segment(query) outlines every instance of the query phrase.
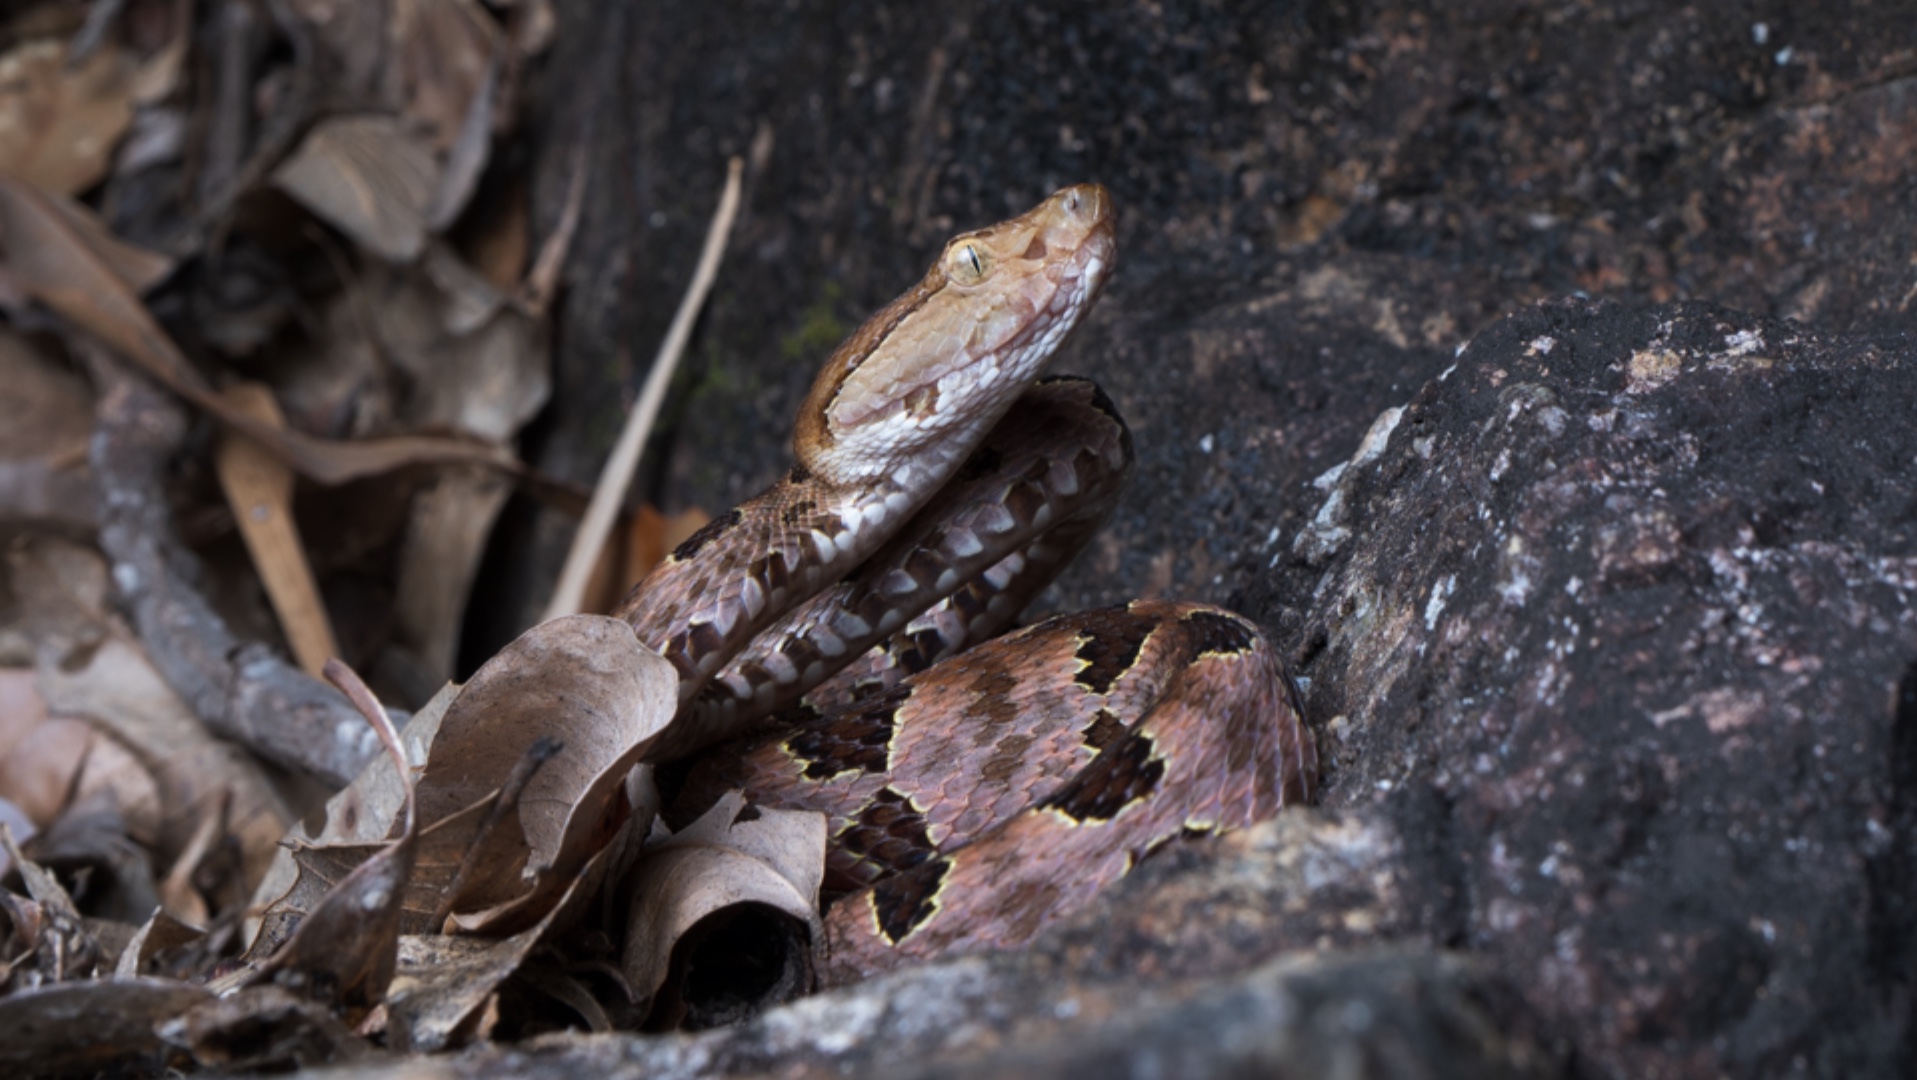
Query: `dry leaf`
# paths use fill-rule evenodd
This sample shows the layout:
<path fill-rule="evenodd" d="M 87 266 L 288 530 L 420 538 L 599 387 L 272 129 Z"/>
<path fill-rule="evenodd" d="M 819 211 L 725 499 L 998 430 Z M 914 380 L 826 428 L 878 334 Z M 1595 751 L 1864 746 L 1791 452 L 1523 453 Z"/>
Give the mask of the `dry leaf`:
<path fill-rule="evenodd" d="M 410 425 L 457 430 L 496 442 L 510 438 L 544 405 L 550 393 L 549 351 L 544 326 L 509 305 L 506 297 L 444 246 L 433 245 L 419 267 L 397 268 L 368 267 L 366 293 L 382 347 L 413 382 L 403 417 Z"/>
<path fill-rule="evenodd" d="M 427 240 L 424 213 L 439 183 L 440 169 L 429 146 L 391 117 L 363 115 L 327 119 L 312 128 L 293 155 L 273 172 L 273 183 L 316 215 L 341 230 L 360 247 L 391 263 L 409 263 L 418 257 Z"/>
<path fill-rule="evenodd" d="M 270 983 L 336 1007 L 369 1008 L 383 999 L 395 969 L 402 899 L 417 855 L 418 823 L 415 795 L 408 791 L 400 809 L 398 836 L 352 868 L 303 914 L 297 928 L 269 959 L 255 967 L 244 985 L 255 986 Z M 376 730 L 398 775 L 408 775 L 406 753 L 385 711 L 349 668 L 335 660 L 326 664 L 326 676 L 350 698 Z"/>
<path fill-rule="evenodd" d="M 529 848 L 523 875 L 476 881 L 457 907 L 456 919 L 465 930 L 509 933 L 540 920 L 570 882 L 621 827 L 631 811 L 624 792 L 627 775 L 675 712 L 677 677 L 670 665 L 640 643 L 624 621 L 594 616 L 575 616 L 535 626 L 485 664 L 446 711 L 418 786 L 420 810 L 426 821 L 449 817 L 485 800 L 505 782 L 535 738 L 557 739 L 563 750 L 537 773 L 520 802 L 519 821 Z"/>
<path fill-rule="evenodd" d="M 274 429 L 231 408 L 212 390 L 146 310 L 119 271 L 43 193 L 0 174 L 0 277 L 121 355 L 174 392 L 261 443 L 305 476 L 327 485 L 381 473 L 409 464 L 467 462 L 515 469 L 511 453 L 505 449 L 448 439 L 407 436 L 343 443 L 314 438 L 289 429 Z"/>
<path fill-rule="evenodd" d="M 31 840 L 38 830 L 23 810 L 4 797 L 0 797 L 0 825 L 10 829 L 23 843 Z M 4 879 L 12 870 L 11 856 L 0 851 L 0 879 Z M 6 975 L 4 962 L 0 960 L 0 982 L 4 981 Z"/>
<path fill-rule="evenodd" d="M 400 970 L 393 982 L 389 1003 L 389 1037 L 394 1047 L 413 1052 L 439 1050 L 463 1042 L 503 982 L 517 972 L 531 952 L 555 925 L 564 925 L 568 912 L 584 898 L 590 898 L 603 880 L 603 869 L 612 854 L 610 848 L 601 851 L 542 920 L 525 930 L 499 940 L 435 935 L 402 940 Z"/>
<path fill-rule="evenodd" d="M 347 787 L 328 800 L 320 830 L 309 833 L 303 823 L 295 824 L 254 892 L 252 907 L 263 910 L 290 895 L 300 881 L 301 868 L 294 851 L 342 845 L 359 844 L 377 845 L 391 834 L 409 794 L 409 774 L 424 762 L 447 706 L 458 695 L 458 686 L 448 685 L 412 717 L 398 736 L 408 764 L 403 772 L 389 755 L 381 754 L 370 761 L 360 775 Z M 278 946 L 276 941 L 261 942 L 256 935 L 254 947 L 262 957 Z"/>
<path fill-rule="evenodd" d="M 24 934 L 18 918 L 14 924 L 15 946 L 29 950 L 35 959 L 34 970 L 27 970 L 16 964 L 13 974 L 16 988 L 92 977 L 101 958 L 100 947 L 87 929 L 69 894 L 52 875 L 21 853 L 10 828 L 0 825 L 0 844 L 28 890 L 32 902 L 37 908 L 30 935 Z M 15 911 L 23 910 L 19 901 L 11 901 Z M 5 953 L 17 955 L 11 947 Z"/>
<path fill-rule="evenodd" d="M 116 963 L 115 977 L 132 978 L 152 973 L 162 955 L 197 943 L 204 939 L 205 933 L 201 928 L 179 921 L 162 909 L 156 911 L 136 932 L 121 953 Z"/>
<path fill-rule="evenodd" d="M 0 745 L 0 797 L 12 801 L 42 830 L 56 820 L 77 788 L 77 780 L 88 759 L 95 735 L 91 726 L 82 721 L 65 718 L 48 718 L 11 745 Z"/>
<path fill-rule="evenodd" d="M 110 733 L 89 722 L 93 735 L 71 798 L 77 804 L 101 797 L 121 819 L 121 827 L 130 840 L 147 847 L 159 847 L 165 817 L 157 777 L 139 757 Z"/>
<path fill-rule="evenodd" d="M 403 1052 L 434 1052 L 463 1042 L 469 1025 L 481 1015 L 504 981 L 513 975 L 542 936 L 544 923 L 501 940 L 444 935 L 403 938 L 399 971 L 394 980 L 388 1015 L 390 1044 Z"/>
<path fill-rule="evenodd" d="M 271 366 L 264 373 L 292 427 L 334 437 L 348 437 L 391 428 L 394 423 L 394 387 L 390 386 L 389 363 L 371 328 L 370 306 L 376 299 L 366 287 L 364 277 L 356 277 L 319 305 L 308 334 L 293 338 L 261 359 Z"/>
<path fill-rule="evenodd" d="M 444 681 L 453 675 L 469 597 L 494 524 L 512 489 L 498 474 L 472 469 L 449 469 L 415 495 L 399 559 L 394 609 L 396 636 L 432 680 Z"/>
<path fill-rule="evenodd" d="M 827 826 L 823 815 L 814 811 L 755 810 L 756 816 L 741 821 L 746 805 L 742 794 L 732 791 L 688 827 L 647 850 L 632 875 L 623 970 L 634 991 L 644 999 L 652 999 L 666 986 L 675 951 L 700 922 L 741 905 L 756 904 L 775 909 L 803 925 L 813 941 L 820 940 L 819 889 L 823 876 Z"/>
<path fill-rule="evenodd" d="M 0 758 L 7 756 L 14 746 L 45 722 L 48 716 L 45 701 L 38 689 L 36 678 L 29 667 L 0 667 Z"/>
<path fill-rule="evenodd" d="M 216 471 L 244 541 L 296 661 L 310 675 L 318 677 L 325 662 L 341 653 L 292 514 L 293 477 L 287 467 L 258 444 L 236 432 L 227 432 L 216 454 Z M 237 382 L 226 387 L 223 397 L 236 409 L 272 426 L 283 427 L 283 419 L 270 390 L 258 383 Z"/>
<path fill-rule="evenodd" d="M 74 238 L 116 278 L 135 294 L 142 294 L 169 276 L 177 263 L 171 256 L 136 246 L 122 240 L 108 229 L 91 208 L 70 198 L 42 192 L 44 208 L 59 219 L 59 225 Z"/>
<path fill-rule="evenodd" d="M 337 68 L 341 94 L 346 99 L 385 102 L 378 97 L 378 82 L 390 60 L 386 43 L 387 26 L 391 19 L 390 0 L 283 0 L 289 12 L 306 24 L 330 62 L 327 66 Z"/>
<path fill-rule="evenodd" d="M 394 61 L 384 73 L 387 101 L 405 116 L 431 133 L 433 148 L 444 152 L 455 145 L 476 97 L 485 92 L 500 36 L 496 22 L 473 0 L 392 0 L 386 38 Z"/>
<path fill-rule="evenodd" d="M 512 29 L 515 46 L 523 56 L 536 56 L 547 48 L 556 32 L 557 19 L 550 0 L 513 0 Z"/>
<path fill-rule="evenodd" d="M 30 668 L 0 668 L 0 796 L 34 824 L 34 831 L 53 821 L 65 804 L 75 776 L 84 760 L 92 729 L 71 720 L 50 734 L 46 730 L 49 724 L 45 702 L 38 689 L 36 676 Z"/>
<path fill-rule="evenodd" d="M 75 882 L 90 916 L 131 924 L 146 918 L 160 905 L 148 848 L 135 841 L 110 792 L 96 792 L 76 799 L 49 828 L 35 838 L 33 849 L 35 860 Z"/>
<path fill-rule="evenodd" d="M 162 810 L 159 841 L 162 852 L 177 853 L 189 842 L 202 815 L 216 812 L 223 800 L 231 799 L 232 816 L 250 880 L 263 872 L 290 817 L 273 787 L 250 756 L 211 736 L 166 683 L 125 628 L 104 612 L 107 567 L 95 552 L 64 541 L 42 537 L 9 551 L 14 588 L 36 643 L 38 683 L 52 713 L 86 719 L 111 734 L 140 761 L 158 785 Z"/>
<path fill-rule="evenodd" d="M 529 189 L 522 180 L 510 180 L 505 194 L 490 201 L 483 219 L 476 221 L 466 247 L 467 258 L 477 273 L 496 290 L 506 293 L 517 286 L 530 258 L 531 236 L 531 213 Z"/>
<path fill-rule="evenodd" d="M 37 522 L 91 530 L 94 524 L 93 491 L 86 456 L 92 425 L 92 399 L 84 381 L 43 357 L 27 339 L 0 326 L 0 385 L 8 388 L 0 397 L 0 522 Z"/>
<path fill-rule="evenodd" d="M 95 50 L 77 65 L 69 66 L 67 43 L 43 39 L 23 43 L 0 58 L 0 168 L 46 191 L 76 195 L 104 178 L 113 150 L 131 122 L 134 66 L 123 51 L 110 44 Z"/>
<path fill-rule="evenodd" d="M 313 31 L 340 71 L 348 94 L 406 118 L 412 125 L 428 133 L 431 147 L 441 152 L 453 146 L 500 37 L 496 22 L 471 0 L 358 0 L 352 4 L 333 0 L 290 0 L 288 5 Z"/>
<path fill-rule="evenodd" d="M 194 835 L 158 884 L 160 910 L 194 927 L 211 925 L 213 912 L 231 910 L 243 899 L 243 883 L 229 883 L 218 898 L 219 906 L 209 905 L 196 881 L 201 878 L 203 869 L 211 869 L 210 858 L 229 831 L 227 808 L 223 803 L 218 813 L 203 816 Z"/>
<path fill-rule="evenodd" d="M 494 107 L 497 94 L 498 60 L 495 56 L 487 64 L 484 77 L 472 93 L 456 139 L 449 147 L 438 185 L 424 213 L 425 223 L 432 232 L 441 233 L 453 224 L 470 200 L 490 156 L 494 126 Z"/>

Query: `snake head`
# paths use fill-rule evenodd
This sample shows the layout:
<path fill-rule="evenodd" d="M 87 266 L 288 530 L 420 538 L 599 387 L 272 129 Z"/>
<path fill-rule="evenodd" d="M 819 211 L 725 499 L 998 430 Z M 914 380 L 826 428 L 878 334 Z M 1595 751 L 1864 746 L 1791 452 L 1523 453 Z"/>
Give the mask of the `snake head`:
<path fill-rule="evenodd" d="M 887 477 L 916 484 L 956 466 L 1033 380 L 1091 304 L 1109 274 L 1115 255 L 1115 214 L 1110 193 L 1100 184 L 1082 184 L 1062 189 L 1022 216 L 953 238 L 919 284 L 872 317 L 832 354 L 800 412 L 794 446 L 802 466 L 828 482 L 851 484 Z"/>

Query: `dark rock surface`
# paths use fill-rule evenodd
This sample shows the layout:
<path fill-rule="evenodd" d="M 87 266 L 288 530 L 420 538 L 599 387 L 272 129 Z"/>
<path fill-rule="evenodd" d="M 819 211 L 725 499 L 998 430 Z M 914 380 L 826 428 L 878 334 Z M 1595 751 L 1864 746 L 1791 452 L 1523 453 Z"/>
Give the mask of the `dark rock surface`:
<path fill-rule="evenodd" d="M 730 1029 L 653 1039 L 557 1037 L 532 1046 L 474 1051 L 457 1060 L 408 1064 L 403 1075 L 667 1078 L 775 1074 L 785 1076 L 1141 1076 L 1542 1077 L 1554 1075 L 1524 1009 L 1508 986 L 1478 960 L 1417 946 L 1425 916 L 1409 904 L 1418 891 L 1392 823 L 1378 811 L 1330 816 L 1303 810 L 1212 844 L 1176 846 L 1100 898 L 1093 908 L 1049 931 L 1027 952 L 953 959 L 807 999 Z M 398 1076 L 392 1068 L 369 1068 L 354 1074 L 367 1080 Z M 1413 947 L 1374 947 L 1366 943 L 1408 936 Z"/>
<path fill-rule="evenodd" d="M 653 459 L 649 496 L 719 510 L 782 472 L 791 411 L 836 338 L 918 276 L 949 233 L 1006 216 L 1067 181 L 1102 180 L 1121 205 L 1120 273 L 1056 368 L 1099 378 L 1135 427 L 1140 466 L 1116 521 L 1044 603 L 1067 608 L 1165 594 L 1231 603 L 1262 621 L 1302 669 L 1330 763 L 1324 815 L 1270 828 L 1389 835 L 1382 862 L 1332 874 L 1252 842 L 1183 851 L 1027 957 L 961 960 L 779 1011 L 735 1031 L 675 1040 L 597 1040 L 452 1065 L 577 1076 L 675 1061 L 680 1074 L 946 1068 L 978 1074 L 1091 1062 L 1072 1047 L 1121 1010 L 1040 1024 L 1038 1001 L 1139 999 L 1119 1058 L 1140 1070 L 1171 1030 L 1224 1033 L 1243 994 L 1274 1002 L 1312 978 L 1410 1032 L 1462 1032 L 1473 1015 L 1514 1040 L 1453 1039 L 1456 1065 L 1592 1077 L 1901 1076 L 1917 1058 L 1917 435 L 1909 246 L 1917 185 L 1917 4 L 1397 4 L 744 2 L 643 6 L 573 0 L 545 80 L 550 142 L 535 149 L 552 207 L 579 142 L 590 139 L 593 183 L 565 298 L 554 406 L 536 456 L 555 472 L 590 475 L 688 277 L 729 153 L 748 156 L 746 205 Z M 546 588 L 563 532 L 529 516 L 499 548 L 495 619 L 511 625 Z M 1254 855 L 1286 894 L 1225 886 Z M 1448 1075 L 1395 1057 L 1360 1075 Z M 1255 1067 L 1249 1057 L 1193 1064 L 1201 1075 Z"/>
<path fill-rule="evenodd" d="M 1328 560 L 1301 633 L 1334 775 L 1326 806 L 1389 806 L 1408 848 L 1439 855 L 1421 888 L 1450 891 L 1455 905 L 1438 939 L 1495 958 L 1551 1030 L 1571 1035 L 1582 1065 L 1598 1075 L 1894 1075 L 1911 1050 L 1911 977 L 1917 966 L 1916 712 L 1917 468 L 1917 350 L 1906 338 L 1837 337 L 1698 304 L 1642 309 L 1571 301 L 1527 310 L 1490 328 L 1408 406 L 1379 454 L 1341 476 L 1334 506 L 1298 544 Z M 1301 566 L 1284 576 L 1303 588 L 1311 574 Z"/>

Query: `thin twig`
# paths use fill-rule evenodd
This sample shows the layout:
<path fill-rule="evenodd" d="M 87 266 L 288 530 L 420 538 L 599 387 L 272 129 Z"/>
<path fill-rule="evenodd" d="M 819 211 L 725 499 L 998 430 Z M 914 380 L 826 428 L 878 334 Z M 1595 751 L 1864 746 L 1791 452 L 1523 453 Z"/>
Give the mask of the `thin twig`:
<path fill-rule="evenodd" d="M 618 508 L 636 470 L 641 451 L 651 431 L 672 374 L 685 347 L 693 323 L 711 287 L 739 203 L 743 162 L 736 156 L 729 161 L 726 187 L 708 230 L 698 266 L 651 369 L 640 398 L 600 476 L 591 501 L 573 541 L 552 598 L 544 614 L 545 620 L 572 614 L 580 610 L 587 581 L 603 547 Z"/>

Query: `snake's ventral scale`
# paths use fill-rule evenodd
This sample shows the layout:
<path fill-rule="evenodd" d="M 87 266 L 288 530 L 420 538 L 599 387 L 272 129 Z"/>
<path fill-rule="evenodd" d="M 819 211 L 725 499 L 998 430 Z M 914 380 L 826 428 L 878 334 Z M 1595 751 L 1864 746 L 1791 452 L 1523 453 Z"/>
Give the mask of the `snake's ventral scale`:
<path fill-rule="evenodd" d="M 1018 945 L 1171 838 L 1244 826 L 1311 797 L 1318 761 L 1290 677 L 1255 625 L 1233 613 L 1199 604 L 1153 601 L 1050 619 L 1002 637 L 1022 608 L 1082 548 L 1109 513 L 1132 460 L 1131 438 L 1111 401 L 1088 380 L 1039 377 L 1046 363 L 1093 302 L 1114 265 L 1114 209 L 1104 187 L 1066 187 L 1024 215 L 953 239 L 920 282 L 865 323 L 828 360 L 797 416 L 794 469 L 771 488 L 711 522 L 636 586 L 617 613 L 680 672 L 680 716 L 653 755 L 660 762 L 697 754 L 670 814 L 683 822 L 727 788 L 743 787 L 758 805 L 824 810 L 833 840 L 826 889 L 839 897 L 828 911 L 818 974 L 827 985 L 956 949 Z"/>

